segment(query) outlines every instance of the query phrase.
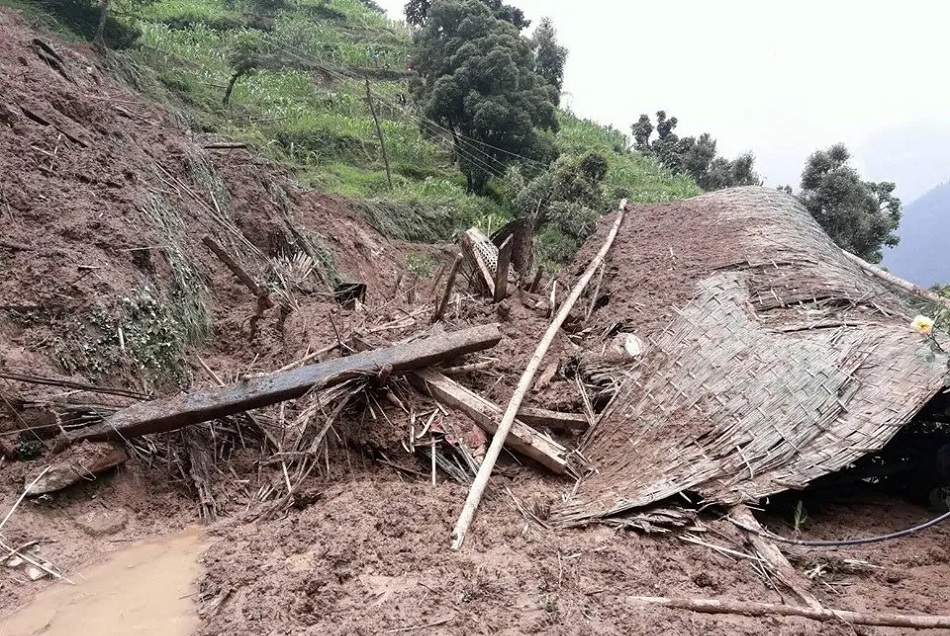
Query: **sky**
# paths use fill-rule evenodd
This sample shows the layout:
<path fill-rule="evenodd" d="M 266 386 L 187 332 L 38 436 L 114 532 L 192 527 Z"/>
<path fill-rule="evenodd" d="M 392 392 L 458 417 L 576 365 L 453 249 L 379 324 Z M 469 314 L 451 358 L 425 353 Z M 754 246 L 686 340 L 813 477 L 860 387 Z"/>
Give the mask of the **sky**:
<path fill-rule="evenodd" d="M 654 114 L 659 108 L 678 118 L 680 136 L 710 132 L 718 141 L 719 154 L 729 157 L 748 151 L 755 153 L 757 169 L 769 185 L 798 185 L 803 164 L 812 152 L 841 141 L 851 149 L 856 167 L 869 179 L 894 181 L 906 203 L 950 177 L 950 87 L 946 65 L 950 58 L 950 3 L 943 0 L 905 0 L 899 3 L 870 0 L 801 0 L 781 2 L 757 0 L 669 0 L 661 3 L 635 0 L 509 0 L 535 22 L 546 15 L 553 20 L 561 42 L 571 51 L 566 65 L 563 104 L 577 114 L 627 131 L 642 113 Z M 403 0 L 376 0 L 395 19 L 402 19 Z"/>

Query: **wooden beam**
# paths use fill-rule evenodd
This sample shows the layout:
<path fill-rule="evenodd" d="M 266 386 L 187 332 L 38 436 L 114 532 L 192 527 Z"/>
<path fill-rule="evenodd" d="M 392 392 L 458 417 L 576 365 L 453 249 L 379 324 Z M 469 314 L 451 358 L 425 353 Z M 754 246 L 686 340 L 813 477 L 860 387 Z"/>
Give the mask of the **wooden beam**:
<path fill-rule="evenodd" d="M 409 374 L 408 379 L 418 389 L 451 407 L 461 410 L 480 427 L 490 434 L 495 434 L 503 413 L 500 407 L 456 382 L 443 374 L 433 370 L 420 370 Z M 507 444 L 512 449 L 534 460 L 559 474 L 568 473 L 568 461 L 569 451 L 548 436 L 516 419 L 507 438 Z"/>
<path fill-rule="evenodd" d="M 456 279 L 458 273 L 463 260 L 463 255 L 459 254 L 456 256 L 448 276 L 445 289 L 440 301 L 438 303 L 434 312 L 432 322 L 438 322 L 442 318 L 450 300 L 452 292 Z"/>
<path fill-rule="evenodd" d="M 747 541 L 759 556 L 769 567 L 781 582 L 794 592 L 808 607 L 815 609 L 821 609 L 822 605 L 814 596 L 807 591 L 807 583 L 797 572 L 777 546 L 760 534 L 763 530 L 751 511 L 747 506 L 741 504 L 731 509 L 731 516 L 738 521 L 738 526 L 743 527 Z"/>
<path fill-rule="evenodd" d="M 360 353 L 280 373 L 251 379 L 220 388 L 180 395 L 162 400 L 139 403 L 117 412 L 98 425 L 67 434 L 66 441 L 120 439 L 175 430 L 190 425 L 220 418 L 303 396 L 312 389 L 322 389 L 355 378 L 384 372 L 390 375 L 421 368 L 495 346 L 503 338 L 497 325 L 491 324 L 420 339 L 404 344 Z"/>
<path fill-rule="evenodd" d="M 209 235 L 205 235 L 201 240 L 228 268 L 236 278 L 250 290 L 255 297 L 262 299 L 268 309 L 273 306 L 266 289 L 258 285 L 250 275 Z"/>
<path fill-rule="evenodd" d="M 513 244 L 512 237 L 509 236 L 499 248 L 494 286 L 494 303 L 500 302 L 506 298 L 508 294 L 508 280 Z"/>
<path fill-rule="evenodd" d="M 584 431 L 589 428 L 589 420 L 585 414 L 558 412 L 540 408 L 522 406 L 518 412 L 518 418 L 528 425 L 539 427 L 545 427 L 557 430 L 571 430 Z"/>

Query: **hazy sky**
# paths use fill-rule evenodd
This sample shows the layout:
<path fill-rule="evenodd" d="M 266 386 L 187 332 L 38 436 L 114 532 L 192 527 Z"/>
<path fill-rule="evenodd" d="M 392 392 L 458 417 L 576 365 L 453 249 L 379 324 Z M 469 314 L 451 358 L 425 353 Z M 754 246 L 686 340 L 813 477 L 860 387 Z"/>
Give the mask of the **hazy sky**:
<path fill-rule="evenodd" d="M 779 3 L 760 0 L 669 0 L 663 3 L 626 0 L 509 0 L 535 22 L 544 15 L 553 19 L 561 41 L 569 48 L 563 104 L 581 116 L 612 124 L 626 132 L 639 115 L 662 109 L 679 118 L 678 134 L 709 132 L 718 139 L 720 152 L 728 157 L 749 150 L 756 154 L 758 170 L 770 185 L 789 183 L 797 187 L 804 160 L 815 150 L 842 140 L 854 152 L 858 167 L 875 180 L 895 180 L 906 202 L 950 176 L 950 83 L 947 64 L 950 60 L 950 1 L 903 0 L 899 3 L 868 0 L 799 0 Z M 404 0 L 377 0 L 394 18 L 401 19 Z"/>

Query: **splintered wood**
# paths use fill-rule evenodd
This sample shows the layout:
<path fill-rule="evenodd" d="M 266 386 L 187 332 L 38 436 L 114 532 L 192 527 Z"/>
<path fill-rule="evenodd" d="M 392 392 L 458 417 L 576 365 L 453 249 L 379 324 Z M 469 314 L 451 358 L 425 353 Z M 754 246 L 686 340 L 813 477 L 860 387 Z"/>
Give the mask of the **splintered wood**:
<path fill-rule="evenodd" d="M 495 433 L 502 415 L 501 408 L 439 372 L 428 370 L 420 370 L 409 374 L 409 380 L 422 391 L 451 407 L 459 409 L 488 433 Z M 570 472 L 569 463 L 569 451 L 551 438 L 516 419 L 512 427 L 507 444 L 514 450 L 534 460 L 559 474 Z"/>

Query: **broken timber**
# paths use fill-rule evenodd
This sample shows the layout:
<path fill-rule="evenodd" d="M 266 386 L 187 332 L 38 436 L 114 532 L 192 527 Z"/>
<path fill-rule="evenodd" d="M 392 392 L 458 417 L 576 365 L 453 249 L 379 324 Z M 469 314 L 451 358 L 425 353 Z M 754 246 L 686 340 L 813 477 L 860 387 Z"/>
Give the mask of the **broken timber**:
<path fill-rule="evenodd" d="M 422 391 L 451 407 L 461 410 L 480 427 L 488 433 L 495 434 L 503 413 L 502 409 L 498 406 L 439 372 L 431 370 L 418 370 L 408 376 L 411 383 Z M 534 460 L 559 474 L 572 471 L 569 465 L 569 450 L 546 435 L 533 429 L 520 420 L 515 420 L 508 438 L 507 443 L 512 449 Z"/>
<path fill-rule="evenodd" d="M 559 412 L 540 408 L 522 406 L 518 412 L 517 417 L 526 424 L 539 427 L 546 427 L 555 430 L 569 430 L 586 431 L 589 427 L 588 417 L 584 414 Z"/>
<path fill-rule="evenodd" d="M 285 372 L 252 379 L 227 386 L 134 405 L 115 413 L 101 424 L 66 435 L 66 441 L 93 440 L 115 440 L 148 434 L 166 432 L 303 396 L 312 389 L 326 388 L 357 377 L 375 374 L 385 370 L 390 374 L 407 372 L 495 346 L 503 338 L 497 325 L 490 324 L 425 338 L 387 348 L 368 351 Z"/>

